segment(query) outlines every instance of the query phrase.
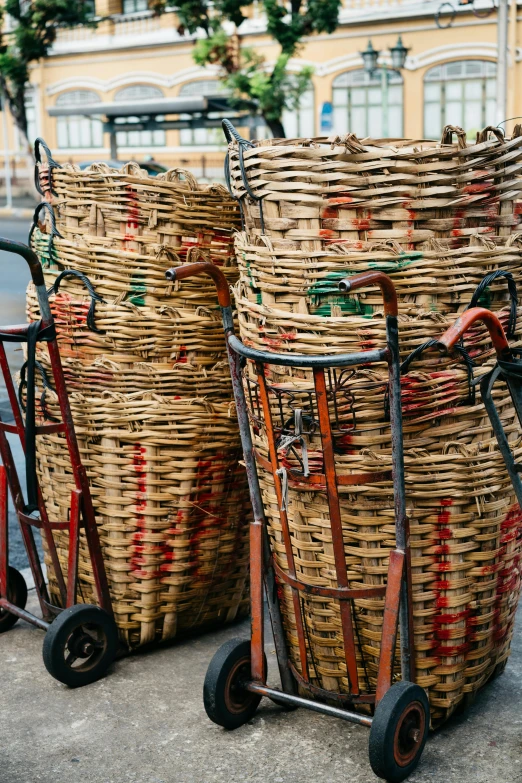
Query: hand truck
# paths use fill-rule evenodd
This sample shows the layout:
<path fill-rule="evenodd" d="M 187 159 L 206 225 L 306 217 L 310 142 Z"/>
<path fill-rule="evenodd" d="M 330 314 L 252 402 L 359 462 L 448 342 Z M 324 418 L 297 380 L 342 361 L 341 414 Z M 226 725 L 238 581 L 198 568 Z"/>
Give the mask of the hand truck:
<path fill-rule="evenodd" d="M 489 418 L 519 505 L 522 511 L 522 481 L 520 477 L 522 470 L 522 463 L 516 462 L 492 395 L 494 384 L 499 380 L 505 381 L 520 425 L 522 426 L 522 359 L 516 357 L 522 355 L 522 348 L 510 348 L 500 320 L 493 312 L 481 307 L 474 307 L 464 312 L 436 343 L 441 352 L 449 352 L 456 346 L 470 327 L 477 322 L 482 322 L 488 330 L 495 350 L 497 359 L 495 367 L 480 379 L 480 387 L 481 397 Z M 513 334 L 514 329 L 510 328 L 507 332 Z M 505 662 L 499 666 L 506 666 Z"/>
<path fill-rule="evenodd" d="M 346 292 L 372 285 L 381 287 L 386 317 L 387 346 L 380 349 L 334 356 L 315 356 L 270 353 L 247 348 L 234 333 L 230 294 L 223 274 L 213 264 L 204 262 L 168 269 L 166 276 L 171 282 L 204 273 L 214 278 L 221 309 L 253 513 L 250 531 L 251 640 L 231 639 L 218 650 L 208 667 L 204 687 L 204 705 L 210 720 L 230 730 L 239 727 L 253 717 L 263 695 L 288 708 L 302 707 L 370 727 L 369 756 L 374 773 L 392 782 L 404 780 L 419 763 L 429 729 L 429 704 L 425 690 L 415 683 L 409 528 L 405 508 L 405 498 L 396 292 L 390 278 L 381 272 L 369 272 L 341 281 L 340 290 Z M 352 589 L 348 583 L 338 489 L 338 484 L 368 481 L 369 475 L 337 477 L 325 371 L 379 362 L 389 365 L 389 407 L 392 437 L 392 465 L 396 526 L 396 547 L 391 553 L 386 585 Z M 324 474 L 311 476 L 306 469 L 295 476 L 301 485 L 326 485 L 337 582 L 336 589 L 302 584 L 296 571 L 284 496 L 277 442 L 264 369 L 269 364 L 312 369 L 324 459 Z M 303 593 L 332 597 L 340 601 L 342 630 L 350 692 L 344 696 L 319 688 L 310 682 L 305 627 L 300 597 Z M 241 372 L 246 359 L 254 362 L 268 440 L 270 469 L 273 474 L 289 572 L 280 568 L 271 555 Z M 357 598 L 378 597 L 385 598 L 380 659 L 375 693 L 362 693 L 359 687 L 351 601 Z M 278 582 L 290 586 L 297 623 L 301 674 L 289 659 L 277 595 Z M 272 626 L 282 689 L 268 687 L 264 649 L 263 583 Z M 392 684 L 398 621 L 400 626 L 400 652 L 402 681 Z M 351 709 L 364 704 L 374 717 Z M 297 694 L 298 689 L 307 693 L 307 698 Z"/>
<path fill-rule="evenodd" d="M 0 633 L 9 630 L 20 618 L 46 631 L 43 647 L 44 664 L 51 675 L 69 687 L 79 687 L 95 681 L 103 676 L 115 657 L 118 645 L 118 637 L 86 470 L 82 464 L 71 413 L 59 352 L 54 321 L 50 308 L 42 268 L 36 255 L 27 245 L 0 238 L 0 249 L 22 256 L 28 264 L 39 302 L 41 320 L 24 325 L 0 327 L 0 364 L 14 419 L 14 425 L 0 420 L 0 609 Z M 72 491 L 69 521 L 50 522 L 38 481 L 36 470 L 36 435 L 64 433 L 68 448 L 75 487 Z M 45 342 L 48 348 L 51 368 L 62 420 L 36 426 L 35 401 L 36 342 Z M 26 611 L 27 589 L 23 575 L 9 564 L 8 517 L 8 486 L 20 526 L 42 613 L 42 619 Z M 99 606 L 77 603 L 79 543 L 81 529 L 85 530 Z M 22 399 L 17 397 L 4 347 L 5 342 L 27 343 L 27 360 L 22 370 L 26 388 L 25 421 L 22 416 Z M 38 528 L 43 536 L 59 589 L 61 606 L 52 603 L 47 588 L 32 528 Z M 18 434 L 25 456 L 27 497 L 25 501 L 6 433 Z M 54 530 L 69 531 L 67 579 L 63 575 L 53 534 Z"/>

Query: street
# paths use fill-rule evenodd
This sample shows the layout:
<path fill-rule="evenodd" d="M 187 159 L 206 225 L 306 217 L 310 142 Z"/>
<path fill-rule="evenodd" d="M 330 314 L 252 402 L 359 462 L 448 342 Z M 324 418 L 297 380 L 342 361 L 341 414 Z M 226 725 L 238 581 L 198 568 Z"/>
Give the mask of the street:
<path fill-rule="evenodd" d="M 28 266 L 20 256 L 0 251 L 0 326 L 26 322 L 25 307 L 25 293 L 30 277 Z M 10 564 L 19 569 L 24 569 L 28 565 L 16 517 L 9 499 Z M 27 242 L 30 221 L 17 219 L 0 219 L 0 236 L 23 243 Z M 5 349 L 13 377 L 18 372 L 24 360 L 22 350 L 17 343 L 5 343 Z M 7 435 L 23 486 L 25 478 L 23 453 L 17 435 Z M 7 399 L 3 376 L 0 379 L 0 417 L 5 421 L 12 421 L 11 410 Z"/>
<path fill-rule="evenodd" d="M 0 324 L 13 324 L 25 322 L 25 292 L 30 276 L 27 265 L 21 257 L 0 250 Z M 0 236 L 19 242 L 27 243 L 30 221 L 17 219 L 0 219 Z M 18 371 L 23 361 L 23 356 L 18 344 L 6 344 L 6 350 L 10 364 L 14 372 Z M 0 405 L 5 397 L 3 379 L 1 379 L 0 392 Z"/>

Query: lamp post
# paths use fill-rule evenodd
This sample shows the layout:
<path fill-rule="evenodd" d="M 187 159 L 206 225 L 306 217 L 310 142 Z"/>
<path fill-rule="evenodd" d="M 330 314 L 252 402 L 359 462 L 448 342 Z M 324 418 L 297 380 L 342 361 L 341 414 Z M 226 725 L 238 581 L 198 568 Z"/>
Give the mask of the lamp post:
<path fill-rule="evenodd" d="M 7 119 L 6 102 L 4 96 L 0 94 L 0 110 L 2 114 L 3 137 L 4 149 L 4 166 L 5 176 L 6 198 L 6 205 L 8 209 L 12 208 L 13 203 L 12 198 L 12 191 L 11 170 Z"/>
<path fill-rule="evenodd" d="M 386 138 L 389 134 L 389 70 L 386 63 L 381 63 L 382 117 L 382 136 Z M 389 50 L 391 55 L 392 66 L 392 70 L 401 71 L 404 67 L 409 48 L 406 48 L 403 44 L 402 39 L 399 35 L 396 45 Z M 364 69 L 371 77 L 379 67 L 377 65 L 379 56 L 381 52 L 374 49 L 370 39 L 367 48 L 361 53 Z"/>

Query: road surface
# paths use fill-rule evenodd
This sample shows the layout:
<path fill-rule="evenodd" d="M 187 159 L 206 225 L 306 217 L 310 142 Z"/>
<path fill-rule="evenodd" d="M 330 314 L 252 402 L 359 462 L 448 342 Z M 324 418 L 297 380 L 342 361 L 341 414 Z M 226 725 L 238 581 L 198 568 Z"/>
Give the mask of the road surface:
<path fill-rule="evenodd" d="M 0 251 L 0 325 L 23 323 L 26 321 L 25 308 L 25 291 L 30 278 L 28 266 L 20 256 Z M 10 502 L 9 511 L 10 545 L 10 564 L 22 570 L 28 565 L 17 521 Z M 0 219 L 0 236 L 19 242 L 27 242 L 30 221 L 17 219 Z M 19 344 L 6 343 L 5 347 L 13 377 L 15 377 L 25 359 Z M 23 487 L 25 486 L 24 458 L 17 436 L 8 436 Z M 7 399 L 3 377 L 0 372 L 0 416 L 5 421 L 12 420 L 11 411 Z"/>

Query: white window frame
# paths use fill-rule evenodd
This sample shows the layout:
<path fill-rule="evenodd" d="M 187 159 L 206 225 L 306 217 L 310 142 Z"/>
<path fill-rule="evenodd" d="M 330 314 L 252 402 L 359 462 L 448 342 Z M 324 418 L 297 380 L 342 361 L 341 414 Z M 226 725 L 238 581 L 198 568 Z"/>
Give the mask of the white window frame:
<path fill-rule="evenodd" d="M 145 149 L 162 147 L 166 147 L 166 131 L 159 129 L 152 131 L 147 130 L 127 131 L 116 131 L 117 144 L 119 148 L 141 148 Z M 164 97 L 163 93 L 159 87 L 153 85 L 141 84 L 129 85 L 117 91 L 114 97 L 114 102 L 123 101 L 135 101 L 138 109 L 140 100 L 146 100 L 155 98 Z M 131 116 L 119 119 L 119 123 L 140 123 L 140 116 Z M 117 129 L 118 120 L 116 120 L 115 124 Z M 136 94 L 132 95 L 133 89 Z"/>
<path fill-rule="evenodd" d="M 377 98 L 377 92 L 382 90 L 382 69 L 378 68 L 371 76 L 361 68 L 342 72 L 335 77 L 332 84 L 332 101 L 334 113 L 333 128 L 335 133 L 353 132 L 362 137 L 369 136 L 374 137 L 382 135 L 380 128 L 373 124 L 370 118 L 372 110 L 378 106 L 382 106 L 382 93 L 379 101 L 372 102 L 371 98 L 373 93 Z M 392 137 L 402 137 L 404 125 L 404 82 L 402 76 L 398 71 L 387 69 L 387 76 L 390 88 L 400 87 L 400 100 L 396 101 L 393 97 L 393 90 L 389 96 L 389 110 L 398 109 L 400 118 L 397 126 L 393 128 L 393 121 L 390 114 L 389 120 L 388 135 Z M 358 111 L 364 114 L 363 128 L 356 126 L 354 116 Z M 354 91 L 364 91 L 364 101 L 357 103 L 354 96 Z M 339 95 L 342 91 L 346 92 L 344 102 L 339 102 Z M 382 121 L 382 113 L 379 109 L 375 114 L 380 116 Z M 335 119 L 342 115 L 343 122 Z"/>
<path fill-rule="evenodd" d="M 461 84 L 461 97 L 460 102 L 463 112 L 466 104 L 465 84 L 474 81 L 481 81 L 482 105 L 481 129 L 490 124 L 495 124 L 495 113 L 493 107 L 493 98 L 487 95 L 488 82 L 496 84 L 496 62 L 489 60 L 472 59 L 468 58 L 449 62 L 431 68 L 425 73 L 423 81 L 424 90 L 423 99 L 423 115 L 424 135 L 428 138 L 435 134 L 428 126 L 427 117 L 427 107 L 440 105 L 440 131 L 448 124 L 456 124 L 455 119 L 447 115 L 447 100 L 448 85 Z M 436 100 L 427 99 L 427 87 L 430 83 L 440 85 L 440 98 Z M 465 128 L 472 140 L 477 128 Z M 464 72 L 451 74 L 451 70 L 456 71 L 458 66 Z M 491 105 L 488 110 L 488 101 Z"/>
<path fill-rule="evenodd" d="M 76 115 L 66 115 L 57 117 L 57 148 L 62 149 L 99 149 L 104 147 L 103 140 L 103 124 L 101 116 L 84 116 L 80 112 Z M 87 90 L 74 90 L 59 94 L 55 105 L 62 106 L 80 106 L 101 101 L 95 91 Z"/>

